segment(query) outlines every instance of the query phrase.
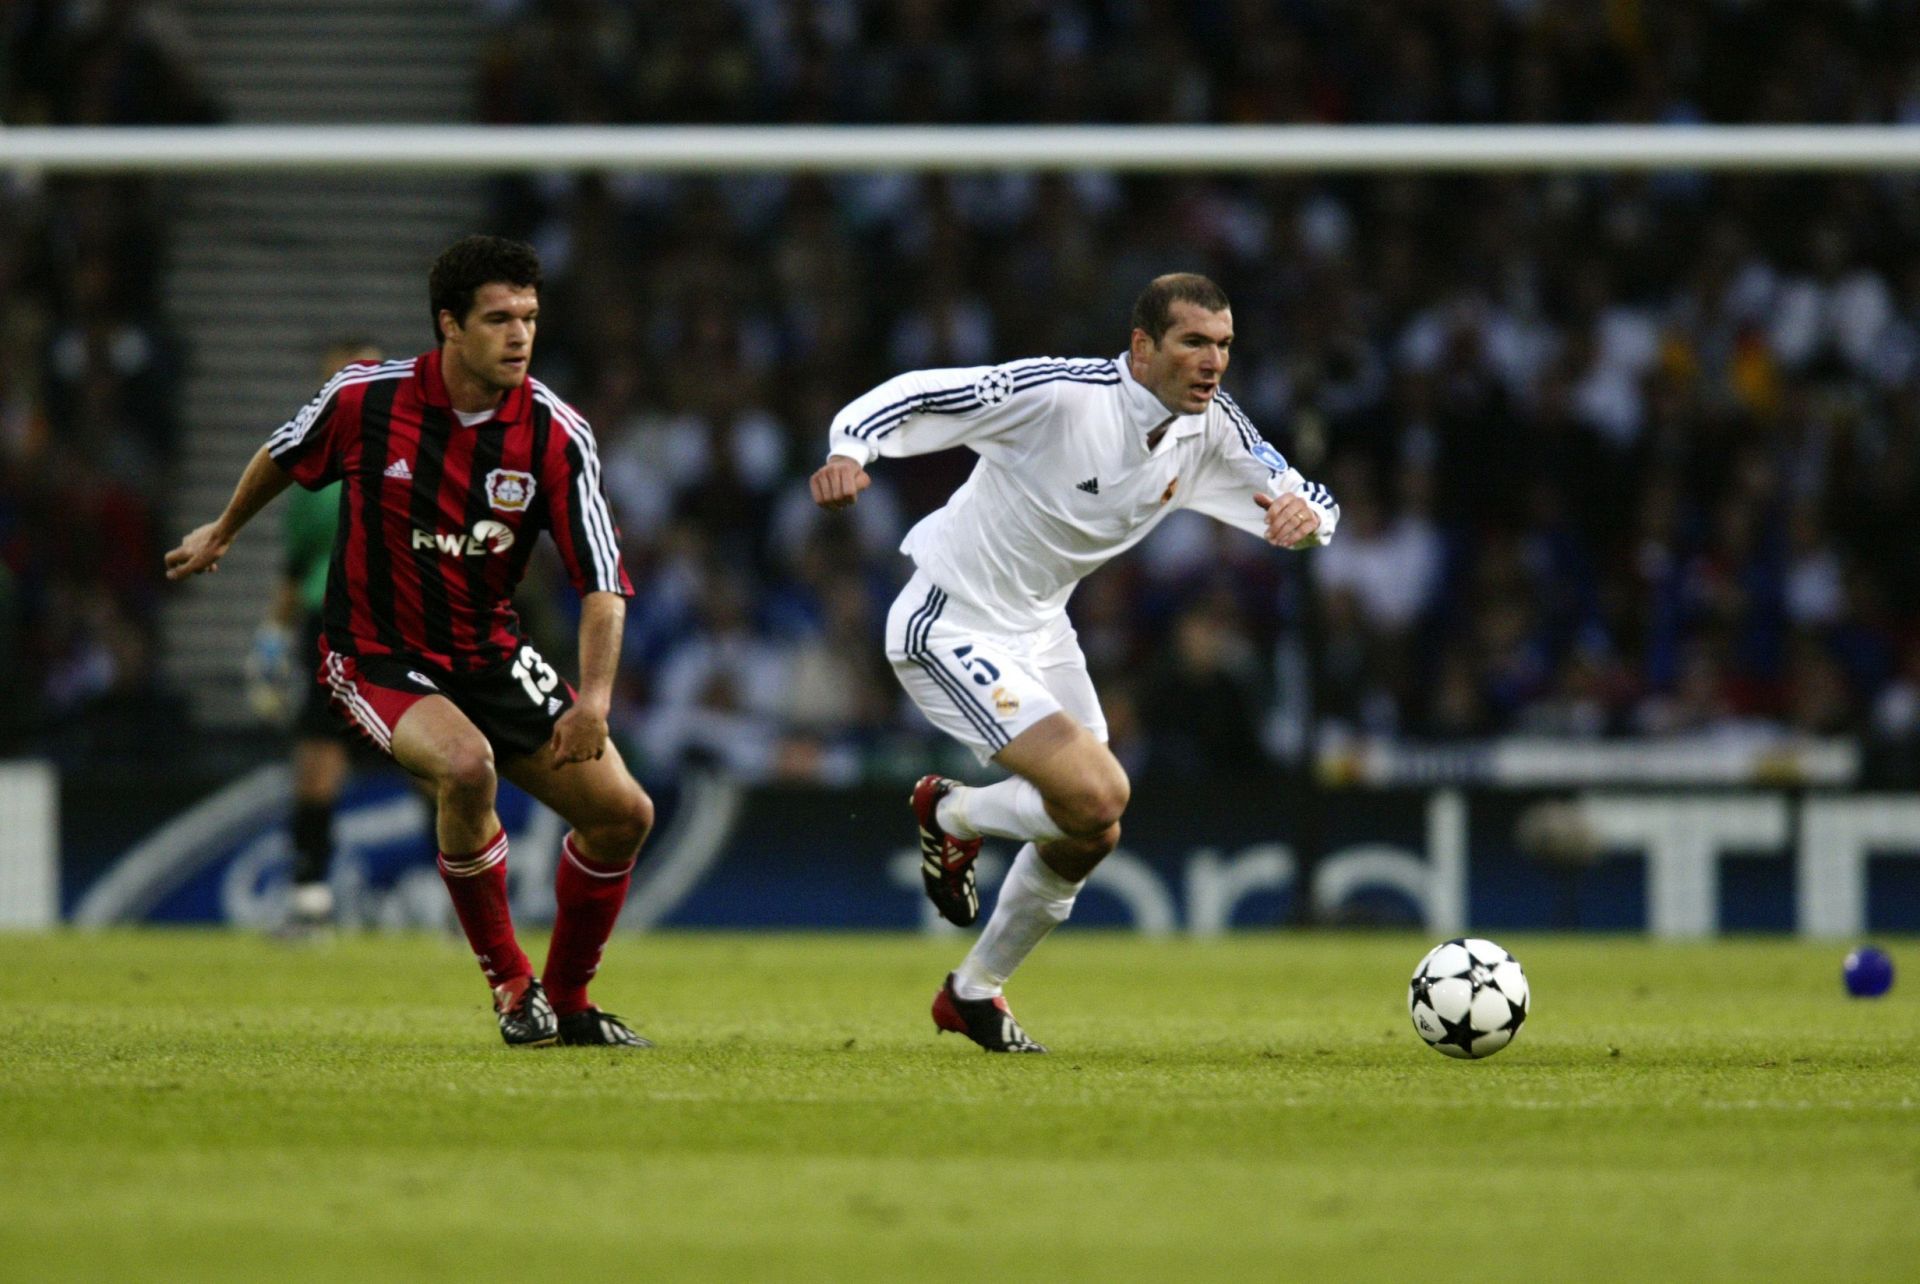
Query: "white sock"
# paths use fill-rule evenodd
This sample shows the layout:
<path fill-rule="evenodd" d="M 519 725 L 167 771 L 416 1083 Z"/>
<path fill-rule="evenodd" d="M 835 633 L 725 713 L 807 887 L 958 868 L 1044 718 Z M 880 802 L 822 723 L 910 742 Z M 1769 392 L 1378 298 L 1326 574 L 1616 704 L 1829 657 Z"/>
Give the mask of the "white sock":
<path fill-rule="evenodd" d="M 1031 841 L 1020 850 L 999 891 L 994 911 L 970 953 L 955 971 L 955 990 L 962 999 L 982 999 L 999 995 L 1007 979 L 1042 940 L 1068 917 L 1083 883 L 1069 882 L 1046 865 Z"/>
<path fill-rule="evenodd" d="M 1046 809 L 1042 796 L 1036 787 L 1022 777 L 1016 776 L 986 787 L 955 786 L 941 801 L 936 811 L 936 818 L 944 830 L 958 838 L 969 839 L 985 835 L 1011 839 L 1043 842 L 1056 840 L 1064 836 Z"/>

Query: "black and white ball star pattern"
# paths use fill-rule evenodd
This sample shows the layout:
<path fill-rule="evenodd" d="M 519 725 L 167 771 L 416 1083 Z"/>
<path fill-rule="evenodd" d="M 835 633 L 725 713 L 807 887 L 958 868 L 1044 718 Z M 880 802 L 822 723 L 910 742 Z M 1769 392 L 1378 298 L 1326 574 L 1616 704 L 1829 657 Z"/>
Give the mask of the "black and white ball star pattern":
<path fill-rule="evenodd" d="M 1425 1041 L 1446 1055 L 1470 1060 L 1488 1056 L 1508 1045 L 1530 1011 L 1530 988 L 1518 960 L 1495 943 L 1477 938 L 1457 938 L 1434 948 L 1416 967 L 1409 987 L 1409 1011 L 1415 1028 Z"/>
<path fill-rule="evenodd" d="M 974 384 L 973 393 L 981 406 L 997 406 L 1004 402 L 1014 391 L 1013 372 L 1003 367 L 994 367 L 981 376 Z"/>

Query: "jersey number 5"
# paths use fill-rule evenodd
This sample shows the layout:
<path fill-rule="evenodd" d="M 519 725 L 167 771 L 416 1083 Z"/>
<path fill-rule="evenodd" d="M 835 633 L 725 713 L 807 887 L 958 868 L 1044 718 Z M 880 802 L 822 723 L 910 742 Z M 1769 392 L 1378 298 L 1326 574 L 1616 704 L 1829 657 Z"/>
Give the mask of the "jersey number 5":
<path fill-rule="evenodd" d="M 984 658 L 971 655 L 974 649 L 970 643 L 956 648 L 954 653 L 964 669 L 968 671 L 976 684 L 986 686 L 999 679 L 1000 673 L 996 666 Z"/>
<path fill-rule="evenodd" d="M 511 671 L 513 676 L 519 680 L 531 700 L 537 705 L 541 704 L 547 695 L 558 685 L 560 675 L 530 646 L 523 646 L 518 653 Z"/>

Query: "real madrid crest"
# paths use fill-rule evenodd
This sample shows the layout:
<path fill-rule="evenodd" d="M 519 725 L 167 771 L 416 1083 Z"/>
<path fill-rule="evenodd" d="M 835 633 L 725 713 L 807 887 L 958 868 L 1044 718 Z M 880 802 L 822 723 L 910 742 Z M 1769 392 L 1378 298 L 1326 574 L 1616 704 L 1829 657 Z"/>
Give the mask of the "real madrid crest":
<path fill-rule="evenodd" d="M 527 509 L 536 488 L 534 476 L 526 472 L 504 469 L 495 469 L 488 473 L 485 480 L 486 491 L 490 507 L 496 511 L 519 512 Z"/>

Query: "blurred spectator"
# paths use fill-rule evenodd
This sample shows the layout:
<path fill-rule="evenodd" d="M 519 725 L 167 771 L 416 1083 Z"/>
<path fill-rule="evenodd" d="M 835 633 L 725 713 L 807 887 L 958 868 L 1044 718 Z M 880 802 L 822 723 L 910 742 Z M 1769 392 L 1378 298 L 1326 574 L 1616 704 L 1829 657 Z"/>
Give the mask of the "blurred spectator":
<path fill-rule="evenodd" d="M 31 736 L 42 751 L 89 758 L 151 750 L 155 731 L 180 722 L 156 678 L 157 526 L 176 444 L 178 363 L 161 311 L 164 214 L 149 184 L 141 180 L 80 178 L 45 181 L 14 175 L 0 179 L 0 340 L 18 360 L 0 363 L 0 649 L 8 674 L 0 683 L 0 753 Z M 137 0 L 24 0 L 0 13 L 0 30 L 7 38 L 0 106 L 6 124 L 109 125 L 210 122 L 220 114 L 194 73 L 183 27 L 169 6 Z"/>
<path fill-rule="evenodd" d="M 1183 611 L 1175 620 L 1165 650 L 1138 683 L 1139 711 L 1147 741 L 1147 769 L 1196 780 L 1231 779 L 1261 774 L 1268 765 L 1259 734 L 1266 697 L 1256 656 L 1238 622 L 1231 600 L 1215 596 Z"/>
<path fill-rule="evenodd" d="M 669 651 L 659 665 L 652 699 L 641 720 L 641 741 L 652 765 L 670 771 L 682 764 L 717 764 L 749 781 L 775 778 L 779 765 L 780 714 L 786 678 L 783 653 L 753 626 L 749 585 L 737 575 L 723 573 L 710 576 L 700 603 L 695 629 Z"/>

